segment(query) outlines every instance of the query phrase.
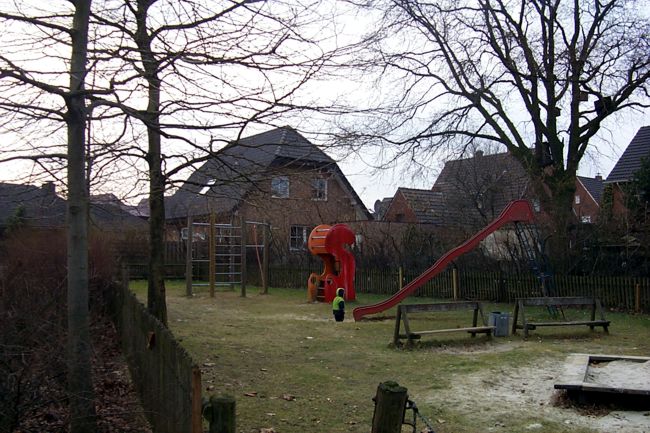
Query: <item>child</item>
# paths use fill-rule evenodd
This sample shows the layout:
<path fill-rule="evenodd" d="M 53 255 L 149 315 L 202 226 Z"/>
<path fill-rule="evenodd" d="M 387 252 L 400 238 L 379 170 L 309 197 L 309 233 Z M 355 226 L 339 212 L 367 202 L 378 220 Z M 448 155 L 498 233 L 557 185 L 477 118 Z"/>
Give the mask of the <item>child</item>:
<path fill-rule="evenodd" d="M 336 294 L 338 295 L 334 299 L 332 304 L 333 312 L 334 317 L 337 322 L 342 322 L 344 319 L 345 309 L 344 292 L 344 288 L 338 288 Z"/>

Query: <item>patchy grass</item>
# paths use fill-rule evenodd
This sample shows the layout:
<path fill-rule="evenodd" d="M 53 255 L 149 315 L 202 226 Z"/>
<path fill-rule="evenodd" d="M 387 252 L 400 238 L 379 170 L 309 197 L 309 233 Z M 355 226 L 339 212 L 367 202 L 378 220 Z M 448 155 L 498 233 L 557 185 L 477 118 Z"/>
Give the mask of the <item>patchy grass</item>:
<path fill-rule="evenodd" d="M 204 394 L 232 394 L 237 400 L 238 431 L 248 433 L 272 427 L 279 433 L 297 432 L 369 432 L 373 413 L 372 398 L 380 381 L 393 380 L 408 388 L 410 397 L 417 403 L 421 413 L 432 421 L 438 433 L 465 433 L 481 431 L 510 432 L 636 432 L 634 423 L 650 423 L 650 417 L 643 414 L 583 416 L 569 408 L 552 405 L 553 380 L 561 370 L 565 355 L 574 352 L 639 355 L 650 354 L 650 318 L 609 312 L 606 317 L 612 321 L 609 336 L 598 329 L 592 333 L 586 326 L 549 328 L 533 331 L 527 342 L 520 335 L 489 340 L 480 335 L 473 339 L 462 333 L 443 334 L 425 339 L 411 350 L 391 348 L 394 319 L 353 322 L 351 312 L 354 306 L 377 301 L 385 297 L 361 294 L 357 303 L 347 303 L 345 323 L 334 323 L 329 305 L 307 303 L 305 291 L 272 288 L 269 295 L 258 295 L 258 288 L 248 288 L 249 297 L 241 298 L 238 292 L 218 292 L 213 300 L 204 291 L 191 298 L 184 297 L 184 283 L 171 281 L 167 283 L 169 327 L 202 367 Z M 440 313 L 418 323 L 419 329 L 465 326 L 471 324 L 471 311 Z M 131 286 L 142 298 L 146 297 L 145 282 L 135 281 Z M 485 311 L 512 311 L 509 305 L 488 305 Z M 409 302 L 431 302 L 431 299 L 411 298 Z"/>

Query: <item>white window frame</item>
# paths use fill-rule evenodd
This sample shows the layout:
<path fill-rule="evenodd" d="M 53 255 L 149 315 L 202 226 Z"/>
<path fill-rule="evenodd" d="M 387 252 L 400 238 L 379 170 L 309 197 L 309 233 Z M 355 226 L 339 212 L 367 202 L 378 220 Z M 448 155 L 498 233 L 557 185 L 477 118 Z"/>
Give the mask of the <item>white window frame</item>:
<path fill-rule="evenodd" d="M 591 216 L 589 215 L 582 215 L 581 218 L 581 222 L 587 224 L 588 224 L 592 223 Z"/>
<path fill-rule="evenodd" d="M 309 227 L 301 225 L 291 225 L 289 233 L 289 251 L 305 251 L 307 248 L 307 240 L 310 232 Z M 294 246 L 294 240 L 297 242 L 300 238 L 302 241 L 302 246 Z M 295 235 L 294 233 L 294 229 L 297 229 Z"/>
<path fill-rule="evenodd" d="M 328 183 L 327 179 L 321 178 L 313 178 L 311 181 L 311 200 L 316 201 L 327 201 L 328 197 Z"/>
<path fill-rule="evenodd" d="M 577 205 L 581 204 L 581 196 L 577 194 L 576 194 L 574 198 L 574 203 Z"/>
<path fill-rule="evenodd" d="M 276 176 L 271 179 L 271 198 L 289 198 L 290 194 L 290 184 L 288 176 Z M 280 189 L 280 188 L 287 189 L 284 191 Z M 286 184 L 286 187 L 281 186 Z"/>

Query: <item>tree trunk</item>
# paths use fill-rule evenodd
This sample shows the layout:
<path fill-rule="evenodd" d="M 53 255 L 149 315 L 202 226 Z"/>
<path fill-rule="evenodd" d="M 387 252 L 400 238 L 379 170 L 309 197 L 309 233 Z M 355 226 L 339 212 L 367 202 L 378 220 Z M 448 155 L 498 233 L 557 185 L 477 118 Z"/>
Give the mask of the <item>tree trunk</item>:
<path fill-rule="evenodd" d="M 66 100 L 68 110 L 66 120 L 68 129 L 67 166 L 68 195 L 67 218 L 68 237 L 67 241 L 68 289 L 67 297 L 68 309 L 68 388 L 71 417 L 70 433 L 88 433 L 96 431 L 96 417 L 91 366 L 91 350 L 88 313 L 89 309 L 88 278 L 88 195 L 85 176 L 85 152 L 86 110 L 84 90 L 84 83 L 86 72 L 88 28 L 91 0 L 78 0 L 75 5 L 72 34 L 72 47 L 70 71 L 70 94 Z"/>
<path fill-rule="evenodd" d="M 162 171 L 161 142 L 159 117 L 160 109 L 160 91 L 161 81 L 158 76 L 160 65 L 156 59 L 151 48 L 151 40 L 147 27 L 148 8 L 152 2 L 145 0 L 138 0 L 136 14 L 137 29 L 136 34 L 136 42 L 139 48 L 148 89 L 148 105 L 143 117 L 147 128 L 148 140 L 147 160 L 149 165 L 149 204 L 150 208 L 149 227 L 149 270 L 147 306 L 149 311 L 163 323 L 167 326 L 166 294 L 164 278 L 164 252 L 165 210 L 164 203 L 165 177 Z"/>

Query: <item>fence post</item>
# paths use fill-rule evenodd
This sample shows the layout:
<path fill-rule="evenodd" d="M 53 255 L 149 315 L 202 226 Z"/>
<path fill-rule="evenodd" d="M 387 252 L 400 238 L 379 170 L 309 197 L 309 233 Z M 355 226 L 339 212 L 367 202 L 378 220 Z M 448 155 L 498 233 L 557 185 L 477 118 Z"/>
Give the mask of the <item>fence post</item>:
<path fill-rule="evenodd" d="M 186 269 L 185 273 L 186 285 L 186 295 L 191 298 L 192 295 L 192 244 L 193 232 L 192 234 L 193 223 L 192 216 L 188 216 L 187 221 L 187 231 L 186 254 Z"/>
<path fill-rule="evenodd" d="M 405 409 L 408 396 L 407 389 L 392 381 L 379 383 L 375 399 L 375 408 L 373 416 L 372 427 L 371 433 L 401 433 Z"/>
<path fill-rule="evenodd" d="M 641 311 L 641 287 L 640 283 L 636 283 L 635 288 L 635 312 L 640 313 Z"/>
<path fill-rule="evenodd" d="M 459 297 L 459 279 L 458 270 L 455 264 L 454 263 L 452 270 L 452 277 L 453 297 L 453 301 L 457 301 Z"/>
<path fill-rule="evenodd" d="M 262 284 L 263 288 L 262 293 L 264 294 L 268 294 L 269 280 L 270 275 L 269 272 L 269 236 L 270 224 L 263 224 L 263 256 L 262 260 L 263 264 L 262 269 Z"/>
<path fill-rule="evenodd" d="M 214 298 L 215 296 L 216 259 L 215 254 L 216 256 L 215 219 L 215 213 L 211 211 L 209 219 L 209 224 L 210 224 L 208 233 L 209 239 L 209 289 L 210 297 Z"/>
<path fill-rule="evenodd" d="M 399 281 L 398 287 L 400 291 L 403 287 L 403 268 L 404 267 L 400 266 L 399 267 L 398 275 Z"/>
<path fill-rule="evenodd" d="M 123 263 L 122 262 L 121 271 L 121 279 L 122 285 L 124 289 L 128 289 L 129 287 L 129 282 L 130 278 L 129 273 L 129 268 L 127 264 Z"/>
<path fill-rule="evenodd" d="M 213 395 L 204 406 L 203 412 L 204 416 L 209 422 L 209 433 L 236 433 L 236 422 L 235 399 L 232 397 L 227 396 L 219 397 Z"/>
<path fill-rule="evenodd" d="M 202 418 L 201 414 L 202 412 L 202 405 L 201 394 L 202 390 L 201 381 L 201 372 L 198 366 L 194 365 L 192 368 L 192 377 L 191 381 L 192 395 L 192 411 L 191 422 L 192 426 L 191 429 L 192 433 L 203 433 Z"/>
<path fill-rule="evenodd" d="M 241 222 L 241 237 L 240 235 L 241 247 L 241 260 L 240 272 L 241 282 L 241 297 L 246 297 L 246 281 L 247 277 L 246 273 L 247 269 L 247 234 L 246 215 L 243 208 L 240 210 Z"/>

